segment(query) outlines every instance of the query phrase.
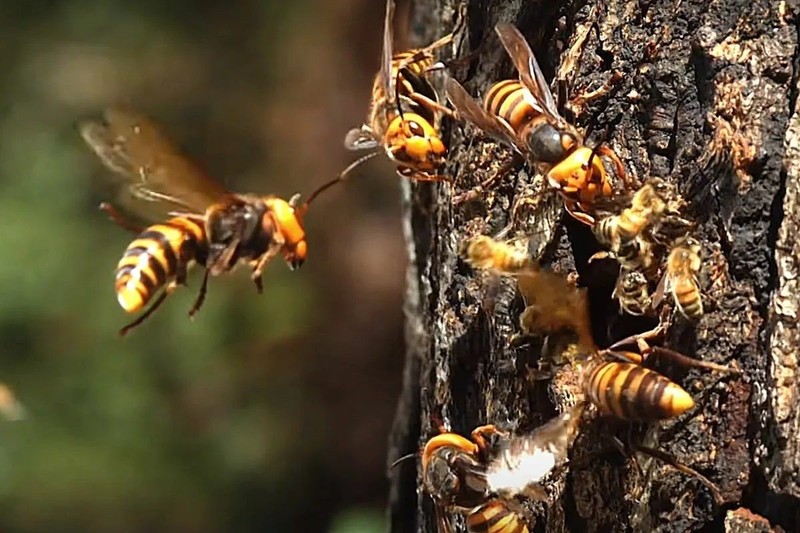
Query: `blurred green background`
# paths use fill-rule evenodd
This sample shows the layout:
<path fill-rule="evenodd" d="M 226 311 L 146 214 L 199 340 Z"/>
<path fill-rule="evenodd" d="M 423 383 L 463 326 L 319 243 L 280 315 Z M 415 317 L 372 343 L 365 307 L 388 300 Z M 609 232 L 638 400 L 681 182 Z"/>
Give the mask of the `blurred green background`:
<path fill-rule="evenodd" d="M 402 294 L 406 259 L 402 242 L 397 180 L 389 163 L 374 160 L 357 172 L 350 183 L 319 198 L 306 218 L 310 250 L 304 269 L 292 273 L 278 260 L 267 269 L 264 296 L 257 296 L 246 269 L 212 280 L 206 304 L 193 322 L 186 318 L 200 280 L 197 270 L 148 322 L 121 340 L 116 330 L 131 319 L 116 305 L 112 272 L 131 237 L 97 210 L 110 175 L 81 140 L 75 124 L 82 118 L 98 116 L 104 106 L 125 99 L 163 124 L 165 131 L 210 172 L 235 190 L 280 194 L 306 193 L 330 178 L 356 156 L 341 147 L 345 132 L 363 121 L 379 53 L 383 1 L 368 0 L 286 0 L 225 2 L 92 0 L 50 1 L 3 0 L 0 4 L 0 196 L 2 261 L 0 265 L 0 380 L 10 385 L 29 412 L 26 421 L 0 423 L 0 530 L 5 532 L 80 531 L 319 531 L 364 533 L 384 530 L 386 440 L 400 386 L 402 359 Z"/>

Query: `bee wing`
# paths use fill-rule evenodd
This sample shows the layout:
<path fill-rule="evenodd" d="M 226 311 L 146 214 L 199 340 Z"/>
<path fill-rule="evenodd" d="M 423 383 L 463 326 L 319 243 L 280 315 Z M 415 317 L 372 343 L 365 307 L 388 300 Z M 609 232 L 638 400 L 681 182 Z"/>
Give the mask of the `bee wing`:
<path fill-rule="evenodd" d="M 386 98 L 392 99 L 395 93 L 394 89 L 395 81 L 392 75 L 393 45 L 393 23 L 395 8 L 395 0 L 387 0 L 385 14 L 380 75 Z"/>
<path fill-rule="evenodd" d="M 361 128 L 352 128 L 347 134 L 344 141 L 344 145 L 346 149 L 355 151 L 360 150 L 377 148 L 379 146 L 379 142 L 369 129 Z"/>
<path fill-rule="evenodd" d="M 671 276 L 668 272 L 664 272 L 651 298 L 651 305 L 653 309 L 657 308 L 662 303 L 667 292 L 672 292 L 672 283 Z"/>
<path fill-rule="evenodd" d="M 495 27 L 496 32 L 515 66 L 523 83 L 534 98 L 538 110 L 560 121 L 564 120 L 559 113 L 556 103 L 548 84 L 528 43 L 516 27 L 508 23 L 498 23 Z"/>
<path fill-rule="evenodd" d="M 522 153 L 516 142 L 514 133 L 510 126 L 492 114 L 488 113 L 466 90 L 459 82 L 452 78 L 448 78 L 446 84 L 446 93 L 449 100 L 458 112 L 460 116 L 481 130 L 503 142 L 509 144 L 518 151 Z"/>
<path fill-rule="evenodd" d="M 131 195 L 140 200 L 164 204 L 172 209 L 176 207 L 202 213 L 205 208 L 226 194 L 227 190 L 181 153 L 180 149 L 164 134 L 153 120 L 124 105 L 118 105 L 105 110 L 103 120 L 86 120 L 79 125 L 81 135 L 106 166 L 127 183 Z"/>

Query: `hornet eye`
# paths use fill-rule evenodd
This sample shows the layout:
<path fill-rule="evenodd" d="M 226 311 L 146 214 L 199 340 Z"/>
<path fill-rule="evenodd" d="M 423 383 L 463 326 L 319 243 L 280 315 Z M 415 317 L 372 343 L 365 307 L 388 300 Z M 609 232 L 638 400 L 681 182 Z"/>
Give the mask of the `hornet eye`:
<path fill-rule="evenodd" d="M 417 122 L 413 121 L 409 121 L 408 124 L 408 128 L 411 134 L 415 136 L 424 136 L 424 130 Z"/>

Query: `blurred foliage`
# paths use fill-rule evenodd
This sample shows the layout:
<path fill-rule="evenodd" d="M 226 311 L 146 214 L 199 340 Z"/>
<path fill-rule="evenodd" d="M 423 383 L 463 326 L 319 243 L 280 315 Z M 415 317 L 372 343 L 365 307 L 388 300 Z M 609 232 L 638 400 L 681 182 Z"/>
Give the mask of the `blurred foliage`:
<path fill-rule="evenodd" d="M 321 0 L 220 2 L 95 0 L 43 1 L 8 0 L 0 3 L 0 102 L 0 210 L 4 215 L 0 238 L 6 260 L 0 263 L 0 380 L 9 384 L 28 410 L 26 421 L 0 424 L 0 530 L 5 531 L 322 531 L 362 533 L 383 530 L 385 443 L 399 385 L 402 362 L 402 288 L 405 258 L 401 240 L 396 181 L 388 164 L 370 164 L 350 183 L 321 197 L 308 216 L 310 259 L 298 274 L 276 261 L 267 271 L 264 296 L 258 297 L 245 271 L 212 280 L 205 306 L 192 322 L 185 317 L 200 282 L 198 272 L 146 323 L 123 340 L 115 332 L 130 319 L 117 305 L 113 290 L 113 270 L 130 237 L 95 208 L 106 197 L 109 174 L 82 143 L 75 123 L 122 99 L 158 119 L 176 141 L 230 188 L 280 194 L 307 193 L 343 167 L 353 155 L 341 148 L 344 132 L 363 121 L 372 74 L 377 62 L 382 2 Z"/>

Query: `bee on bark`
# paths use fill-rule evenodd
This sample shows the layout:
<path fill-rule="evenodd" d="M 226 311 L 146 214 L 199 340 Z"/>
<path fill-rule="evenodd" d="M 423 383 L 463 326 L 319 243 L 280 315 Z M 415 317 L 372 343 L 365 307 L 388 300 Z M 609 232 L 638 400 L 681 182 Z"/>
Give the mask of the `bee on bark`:
<path fill-rule="evenodd" d="M 670 292 L 680 313 L 688 319 L 695 322 L 699 321 L 703 314 L 702 296 L 698 280 L 702 265 L 701 254 L 701 246 L 695 238 L 687 238 L 674 245 L 667 258 L 665 272 L 654 297 L 654 301 L 660 302 L 664 292 Z"/>
<path fill-rule="evenodd" d="M 629 270 L 623 267 L 620 270 L 614 291 L 613 296 L 618 299 L 621 311 L 636 316 L 644 315 L 650 309 L 652 301 L 649 290 L 648 280 L 642 272 L 635 270 Z"/>
<path fill-rule="evenodd" d="M 383 45 L 380 69 L 374 81 L 370 106 L 365 125 L 348 131 L 344 143 L 346 148 L 350 150 L 379 149 L 356 161 L 342 173 L 342 178 L 362 162 L 381 152 L 380 147 L 397 166 L 399 175 L 417 180 L 432 181 L 446 179 L 437 173 L 444 163 L 447 149 L 441 138 L 439 124 L 442 116 L 450 113 L 449 109 L 439 104 L 437 94 L 426 77 L 435 66 L 434 52 L 452 41 L 452 34 L 445 36 L 424 48 L 393 53 L 393 24 L 395 0 L 387 0 L 384 24 Z"/>
<path fill-rule="evenodd" d="M 121 336 L 140 324 L 156 310 L 176 287 L 185 284 L 188 270 L 196 263 L 206 268 L 198 295 L 189 313 L 192 317 L 200 308 L 205 297 L 209 276 L 227 273 L 243 261 L 250 266 L 258 292 L 262 292 L 262 271 L 275 255 L 282 255 L 291 269 L 299 268 L 307 257 L 307 244 L 302 219 L 310 201 L 333 182 L 326 184 L 299 206 L 299 194 L 288 201 L 273 195 L 238 194 L 227 190 L 186 157 L 153 120 L 124 105 L 107 108 L 102 120 L 87 120 L 79 126 L 84 139 L 106 166 L 125 182 L 131 195 L 143 212 L 160 211 L 166 219 L 148 227 L 140 227 L 128 222 L 109 204 L 102 205 L 116 223 L 138 235 L 128 246 L 117 266 L 115 288 L 120 306 L 128 313 L 139 312 L 158 294 L 152 304 L 135 320 L 120 330 Z"/>
<path fill-rule="evenodd" d="M 622 266 L 631 270 L 646 269 L 650 267 L 654 260 L 651 243 L 644 236 L 645 231 L 657 222 L 666 209 L 666 202 L 662 199 L 653 183 L 647 183 L 633 194 L 630 206 L 622 210 L 618 215 L 614 215 L 603 218 L 594 226 L 593 231 L 598 241 L 609 248 Z"/>
<path fill-rule="evenodd" d="M 475 101 L 460 83 L 451 78 L 447 80 L 446 88 L 447 96 L 460 116 L 484 132 L 509 145 L 528 159 L 537 171 L 545 175 L 547 182 L 563 197 L 567 213 L 588 226 L 594 226 L 593 205 L 600 198 L 610 197 L 613 192 L 611 181 L 602 161 L 607 156 L 615 166 L 618 177 L 624 181 L 626 175 L 623 164 L 613 150 L 603 144 L 592 149 L 585 146 L 583 136 L 560 115 L 554 98 L 531 49 L 518 29 L 507 23 L 496 24 L 495 30 L 519 73 L 519 79 L 501 81 L 492 86 L 486 94 L 482 105 Z"/>

